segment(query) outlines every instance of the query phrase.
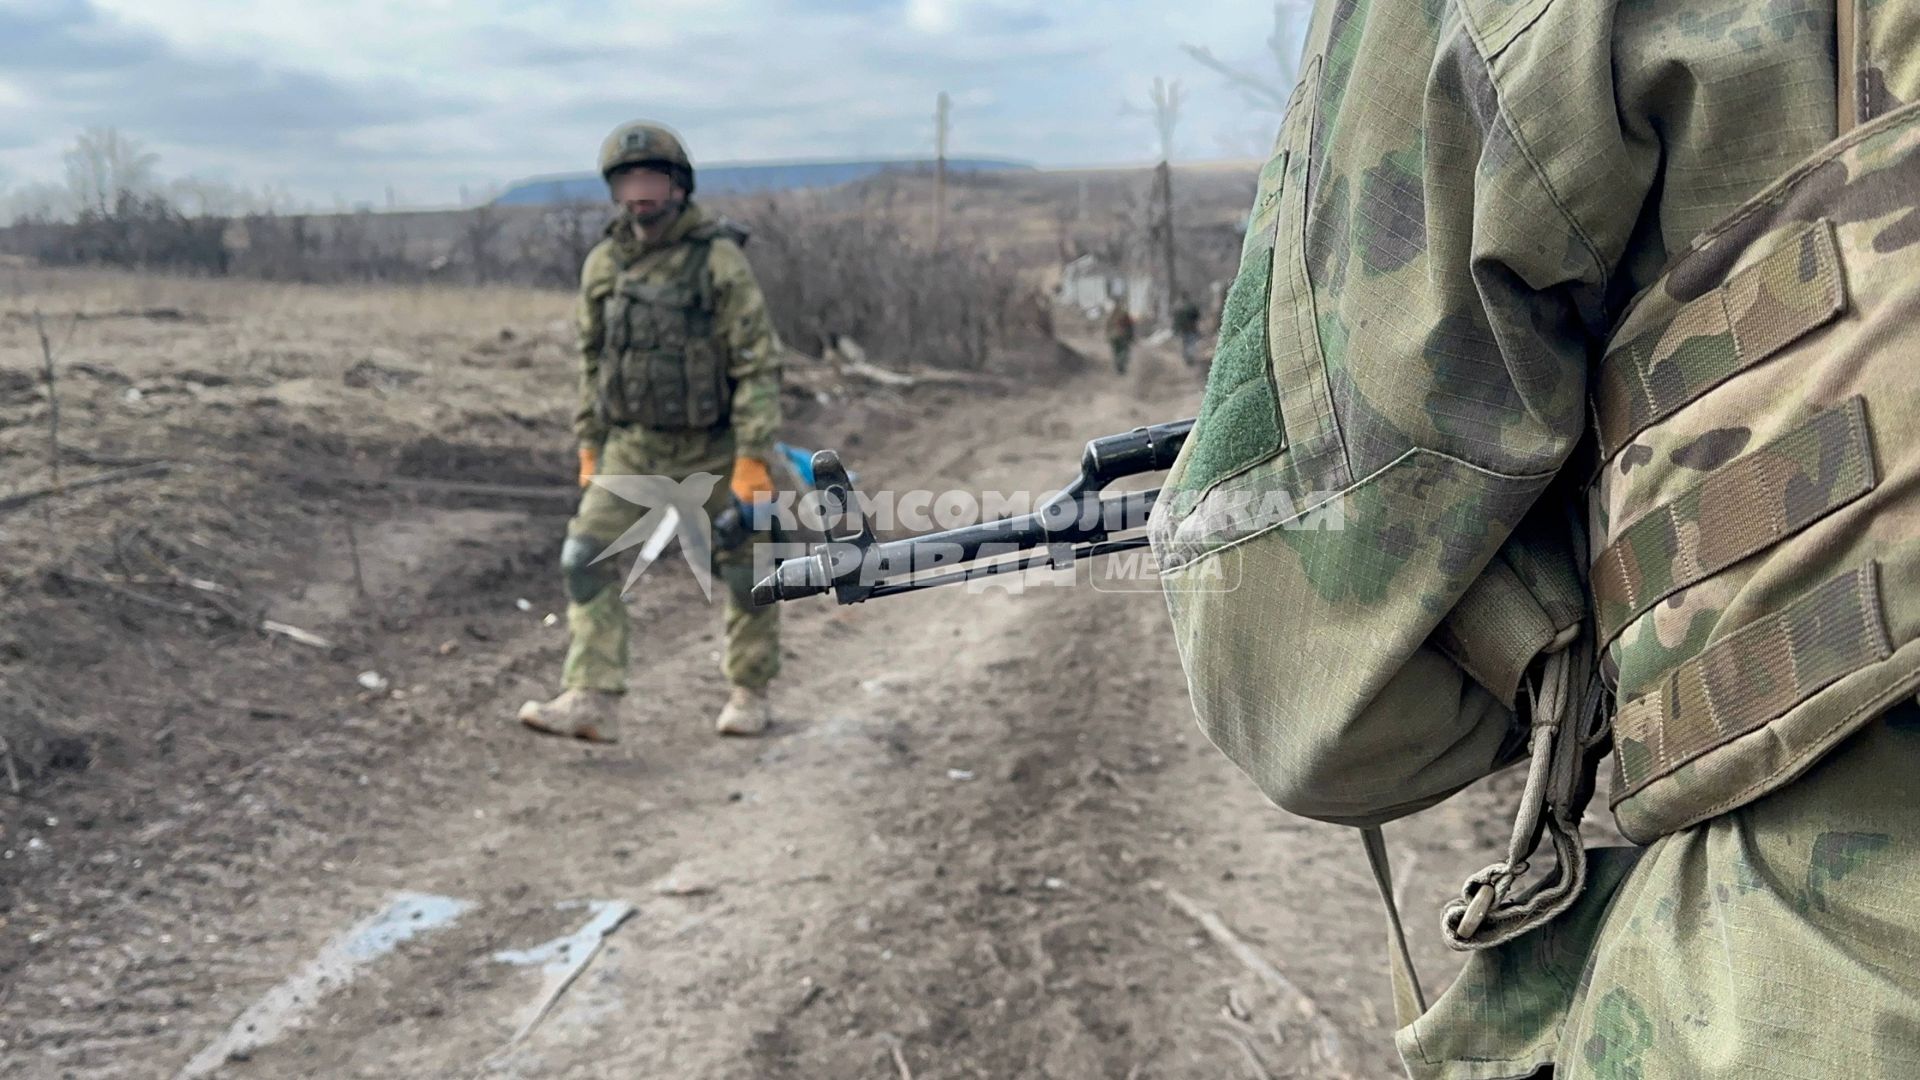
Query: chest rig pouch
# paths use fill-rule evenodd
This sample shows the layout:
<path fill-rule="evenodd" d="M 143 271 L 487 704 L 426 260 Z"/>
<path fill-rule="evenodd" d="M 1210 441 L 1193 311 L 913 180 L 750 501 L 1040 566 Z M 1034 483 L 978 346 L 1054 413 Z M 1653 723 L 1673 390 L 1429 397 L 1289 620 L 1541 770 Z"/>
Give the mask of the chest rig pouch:
<path fill-rule="evenodd" d="M 599 406 L 604 422 L 663 431 L 707 430 L 724 422 L 730 414 L 731 394 L 725 347 L 717 332 L 714 289 L 709 266 L 712 236 L 695 234 L 683 248 L 646 256 L 621 271 L 603 304 L 604 340 L 599 372 Z"/>

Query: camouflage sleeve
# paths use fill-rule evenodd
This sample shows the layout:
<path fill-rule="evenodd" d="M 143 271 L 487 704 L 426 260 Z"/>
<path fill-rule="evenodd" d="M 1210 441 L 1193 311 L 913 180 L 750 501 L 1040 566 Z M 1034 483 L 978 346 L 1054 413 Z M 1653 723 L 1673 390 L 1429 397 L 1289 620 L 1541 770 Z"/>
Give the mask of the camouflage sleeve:
<path fill-rule="evenodd" d="M 615 274 L 610 244 L 603 242 L 590 251 L 583 265 L 580 289 L 576 300 L 574 316 L 577 348 L 580 360 L 577 402 L 573 428 L 581 446 L 596 446 L 605 441 L 606 427 L 599 417 L 597 407 L 597 375 L 603 335 L 603 301 L 611 289 Z"/>
<path fill-rule="evenodd" d="M 1518 744 L 1514 693 L 1478 683 L 1434 633 L 1544 492 L 1582 433 L 1588 348 L 1604 331 L 1609 280 L 1649 188 L 1653 158 L 1628 155 L 1607 81 L 1610 49 L 1602 0 L 1522 4 L 1537 20 L 1520 20 L 1499 0 L 1321 0 L 1310 32 L 1300 80 L 1261 183 L 1196 431 L 1170 477 L 1153 533 L 1196 710 L 1210 737 L 1282 806 L 1309 816 L 1355 824 L 1381 821 L 1428 806 L 1503 764 Z M 1515 112 L 1529 113 L 1560 145 L 1531 146 Z M 1569 178 L 1539 164 L 1557 152 Z"/>
<path fill-rule="evenodd" d="M 729 239 L 715 240 L 709 261 L 717 298 L 716 313 L 729 354 L 729 373 L 734 383 L 732 421 L 739 455 L 769 460 L 781 419 L 780 382 L 782 350 L 760 289 L 743 251 Z"/>

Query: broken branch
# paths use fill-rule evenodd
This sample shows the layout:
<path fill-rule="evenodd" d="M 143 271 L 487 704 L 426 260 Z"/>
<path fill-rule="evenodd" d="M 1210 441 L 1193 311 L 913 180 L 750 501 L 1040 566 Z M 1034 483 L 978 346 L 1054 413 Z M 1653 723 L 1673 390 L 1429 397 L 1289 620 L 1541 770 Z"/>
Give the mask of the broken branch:
<path fill-rule="evenodd" d="M 19 795 L 22 789 L 9 743 L 4 735 L 0 735 L 0 761 L 4 762 L 7 779 L 11 790 L 14 795 Z"/>
<path fill-rule="evenodd" d="M 848 361 L 843 366 L 843 370 L 848 374 L 862 378 L 880 385 L 895 388 L 908 388 L 914 386 L 919 380 L 911 374 L 888 370 L 866 362 Z"/>
<path fill-rule="evenodd" d="M 913 1075 L 904 1056 L 900 1040 L 894 1039 L 890 1041 L 891 1058 L 896 1068 L 900 1080 L 913 1080 Z"/>
<path fill-rule="evenodd" d="M 336 647 L 332 641 L 326 638 L 294 626 L 272 620 L 262 620 L 258 629 L 267 634 L 283 636 L 298 643 L 320 649 L 330 651 Z"/>
<path fill-rule="evenodd" d="M 33 314 L 34 326 L 40 342 L 43 356 L 43 372 L 49 403 L 49 462 L 51 489 L 56 492 L 60 489 L 59 404 L 54 357 L 50 340 L 46 332 L 41 314 L 37 308 Z"/>
<path fill-rule="evenodd" d="M 89 586 L 141 605 L 175 614 L 196 618 L 204 618 L 208 613 L 194 606 L 163 600 L 112 582 L 63 570 L 55 570 L 51 573 L 58 579 L 69 583 Z"/>
<path fill-rule="evenodd" d="M 142 586 L 169 586 L 185 588 L 217 595 L 237 598 L 240 594 L 232 588 L 205 579 L 146 575 L 130 575 L 102 574 L 99 580 L 116 584 Z"/>
<path fill-rule="evenodd" d="M 1250 102 L 1260 107 L 1283 113 L 1291 96 L 1291 92 L 1261 78 L 1235 68 L 1221 60 L 1209 48 L 1184 43 L 1182 49 L 1191 57 L 1246 94 Z"/>
<path fill-rule="evenodd" d="M 423 490 L 457 494 L 537 499 L 557 499 L 578 500 L 580 492 L 576 485 L 517 485 L 405 477 L 374 477 L 344 476 L 338 478 L 347 483 L 363 486 Z"/>
<path fill-rule="evenodd" d="M 351 515 L 343 516 L 348 545 L 356 594 L 362 602 L 368 599 L 368 594 L 365 582 L 355 527 Z"/>
<path fill-rule="evenodd" d="M 145 464 L 111 471 L 61 485 L 57 480 L 53 483 L 0 498 L 0 511 L 11 510 L 45 497 L 59 495 L 91 487 L 109 484 L 163 473 L 174 467 L 172 462 L 152 462 Z"/>

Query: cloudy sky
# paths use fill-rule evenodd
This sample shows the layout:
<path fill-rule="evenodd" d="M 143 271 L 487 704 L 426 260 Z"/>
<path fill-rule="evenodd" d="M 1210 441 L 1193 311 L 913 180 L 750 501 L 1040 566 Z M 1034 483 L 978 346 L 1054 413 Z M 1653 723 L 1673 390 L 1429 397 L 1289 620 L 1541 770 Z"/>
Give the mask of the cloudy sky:
<path fill-rule="evenodd" d="M 62 178 L 60 152 L 83 127 L 112 125 L 159 153 L 162 176 L 196 175 L 251 187 L 283 186 L 305 201 L 383 201 L 390 185 L 406 204 L 432 204 L 531 175 L 590 170 L 598 141 L 614 124 L 635 116 L 657 116 L 679 127 L 701 161 L 929 154 L 933 99 L 942 88 L 954 95 L 954 153 L 1008 156 L 1053 166 L 1146 160 L 1155 145 L 1150 122 L 1121 114 L 1124 101 L 1145 102 L 1154 74 L 1180 78 L 1190 91 L 1178 144 L 1187 158 L 1254 157 L 1276 124 L 1177 47 L 1192 41 L 1259 72 L 1278 70 L 1266 44 L 1275 18 L 1272 0 L 653 0 L 522 3 L 476 0 L 0 0 L 0 188 Z"/>

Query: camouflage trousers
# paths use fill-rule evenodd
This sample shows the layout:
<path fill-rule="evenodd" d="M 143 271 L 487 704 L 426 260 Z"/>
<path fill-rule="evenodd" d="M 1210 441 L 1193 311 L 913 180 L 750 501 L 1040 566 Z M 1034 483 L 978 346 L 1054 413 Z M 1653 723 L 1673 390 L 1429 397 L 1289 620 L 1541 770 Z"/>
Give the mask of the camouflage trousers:
<path fill-rule="evenodd" d="M 1559 1080 L 1714 1080 L 1722 1078 L 1887 1078 L 1920 1076 L 1920 797 L 1920 708 L 1910 702 L 1890 712 L 1828 755 L 1798 781 L 1751 804 L 1640 849 L 1598 848 L 1588 891 L 1575 909 L 1543 928 L 1473 959 L 1428 1014 L 1398 1034 L 1399 1047 L 1410 1076 L 1487 1079 L 1551 1075 Z"/>
<path fill-rule="evenodd" d="M 1109 344 L 1116 373 L 1125 375 L 1128 365 L 1133 341 L 1129 339 L 1110 339 Z"/>
<path fill-rule="evenodd" d="M 729 482 L 735 452 L 731 434 L 665 433 L 627 428 L 613 430 L 602 449 L 599 468 L 602 475 L 657 475 L 680 481 L 703 473 L 718 477 L 705 507 L 710 519 L 731 504 Z M 571 638 L 563 672 L 564 687 L 622 692 L 627 689 L 630 625 L 619 579 L 631 556 L 606 560 L 594 569 L 608 584 L 588 601 L 569 603 L 568 622 Z M 721 668 L 732 685 L 756 690 L 766 687 L 779 672 L 780 658 L 777 608 L 750 605 L 754 547 L 748 545 L 715 555 L 715 600 L 724 597 L 725 652 Z M 613 544 L 648 511 L 597 484 L 586 489 L 567 536 L 589 538 L 597 549 Z"/>

